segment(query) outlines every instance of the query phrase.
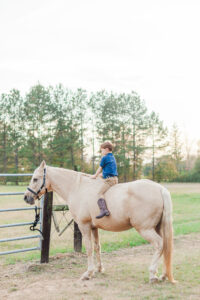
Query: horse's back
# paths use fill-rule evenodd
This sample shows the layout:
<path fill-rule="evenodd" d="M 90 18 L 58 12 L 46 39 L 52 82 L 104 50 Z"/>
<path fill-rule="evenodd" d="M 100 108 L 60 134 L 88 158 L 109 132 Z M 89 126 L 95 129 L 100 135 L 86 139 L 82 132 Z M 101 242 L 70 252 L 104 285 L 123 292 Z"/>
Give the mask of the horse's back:
<path fill-rule="evenodd" d="M 143 194 L 144 198 L 143 201 L 148 201 L 152 198 L 154 199 L 158 197 L 159 198 L 160 198 L 162 186 L 159 184 L 153 181 L 146 179 L 140 179 L 142 180 L 131 181 L 133 182 L 121 183 L 117 184 L 113 186 L 107 191 L 105 195 L 108 199 L 108 200 L 112 200 L 112 197 L 116 197 L 119 193 L 125 196 L 126 195 L 129 199 L 129 197 L 134 196 L 138 198 L 141 198 Z"/>

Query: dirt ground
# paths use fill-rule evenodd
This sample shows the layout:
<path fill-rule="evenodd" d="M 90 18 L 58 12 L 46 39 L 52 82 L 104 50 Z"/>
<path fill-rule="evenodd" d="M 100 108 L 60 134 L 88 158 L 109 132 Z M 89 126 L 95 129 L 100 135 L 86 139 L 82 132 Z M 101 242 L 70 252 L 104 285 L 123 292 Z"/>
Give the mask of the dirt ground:
<path fill-rule="evenodd" d="M 185 236 L 180 236 L 175 238 L 174 254 L 174 276 L 178 283 L 174 285 L 168 282 L 158 283 L 151 285 L 148 282 L 148 267 L 152 256 L 153 250 L 150 245 L 145 245 L 127 249 L 124 249 L 110 253 L 103 253 L 102 257 L 106 271 L 102 274 L 97 273 L 92 280 L 83 282 L 79 280 L 80 275 L 85 271 L 87 260 L 85 254 L 62 254 L 51 257 L 50 263 L 41 265 L 37 262 L 23 263 L 18 263 L 14 265 L 6 265 L 0 264 L 0 299 L 27 300 L 45 299 L 49 300 L 60 299 L 86 300 L 93 299 L 97 300 L 103 299 L 104 300 L 120 299 L 200 299 L 200 234 L 193 234 Z"/>

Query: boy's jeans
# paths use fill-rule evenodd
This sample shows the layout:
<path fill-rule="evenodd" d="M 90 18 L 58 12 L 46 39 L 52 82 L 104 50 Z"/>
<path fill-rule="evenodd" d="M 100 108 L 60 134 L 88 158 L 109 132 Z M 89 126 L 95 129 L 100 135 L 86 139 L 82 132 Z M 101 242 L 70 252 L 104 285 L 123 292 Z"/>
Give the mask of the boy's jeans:
<path fill-rule="evenodd" d="M 100 190 L 99 190 L 98 194 L 98 198 L 104 198 L 104 193 L 112 186 L 118 183 L 118 177 L 116 176 L 112 176 L 114 177 L 109 177 L 105 179 L 102 180 L 104 180 L 104 184 Z"/>

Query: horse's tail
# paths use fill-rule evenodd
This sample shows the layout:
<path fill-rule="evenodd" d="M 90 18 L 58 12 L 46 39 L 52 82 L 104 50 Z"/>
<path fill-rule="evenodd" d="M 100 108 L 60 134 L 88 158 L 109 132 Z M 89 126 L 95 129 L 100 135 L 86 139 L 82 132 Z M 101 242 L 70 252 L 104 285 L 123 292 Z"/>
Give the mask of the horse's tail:
<path fill-rule="evenodd" d="M 162 190 L 162 196 L 164 203 L 163 214 L 161 223 L 161 227 L 163 239 L 163 248 L 164 262 L 166 270 L 166 276 L 168 277 L 169 281 L 174 282 L 172 268 L 172 261 L 173 241 L 173 236 L 172 215 L 172 203 L 170 194 L 167 189 L 163 187 Z"/>

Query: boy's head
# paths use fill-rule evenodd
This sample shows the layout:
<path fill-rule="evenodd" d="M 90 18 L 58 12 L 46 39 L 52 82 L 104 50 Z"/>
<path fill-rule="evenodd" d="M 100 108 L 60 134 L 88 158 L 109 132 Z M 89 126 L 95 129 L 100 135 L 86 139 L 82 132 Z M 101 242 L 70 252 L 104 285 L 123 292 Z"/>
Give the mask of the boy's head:
<path fill-rule="evenodd" d="M 102 143 L 100 147 L 101 151 L 102 154 L 105 155 L 108 153 L 112 152 L 113 148 L 113 145 L 108 141 L 104 142 L 103 145 Z"/>

